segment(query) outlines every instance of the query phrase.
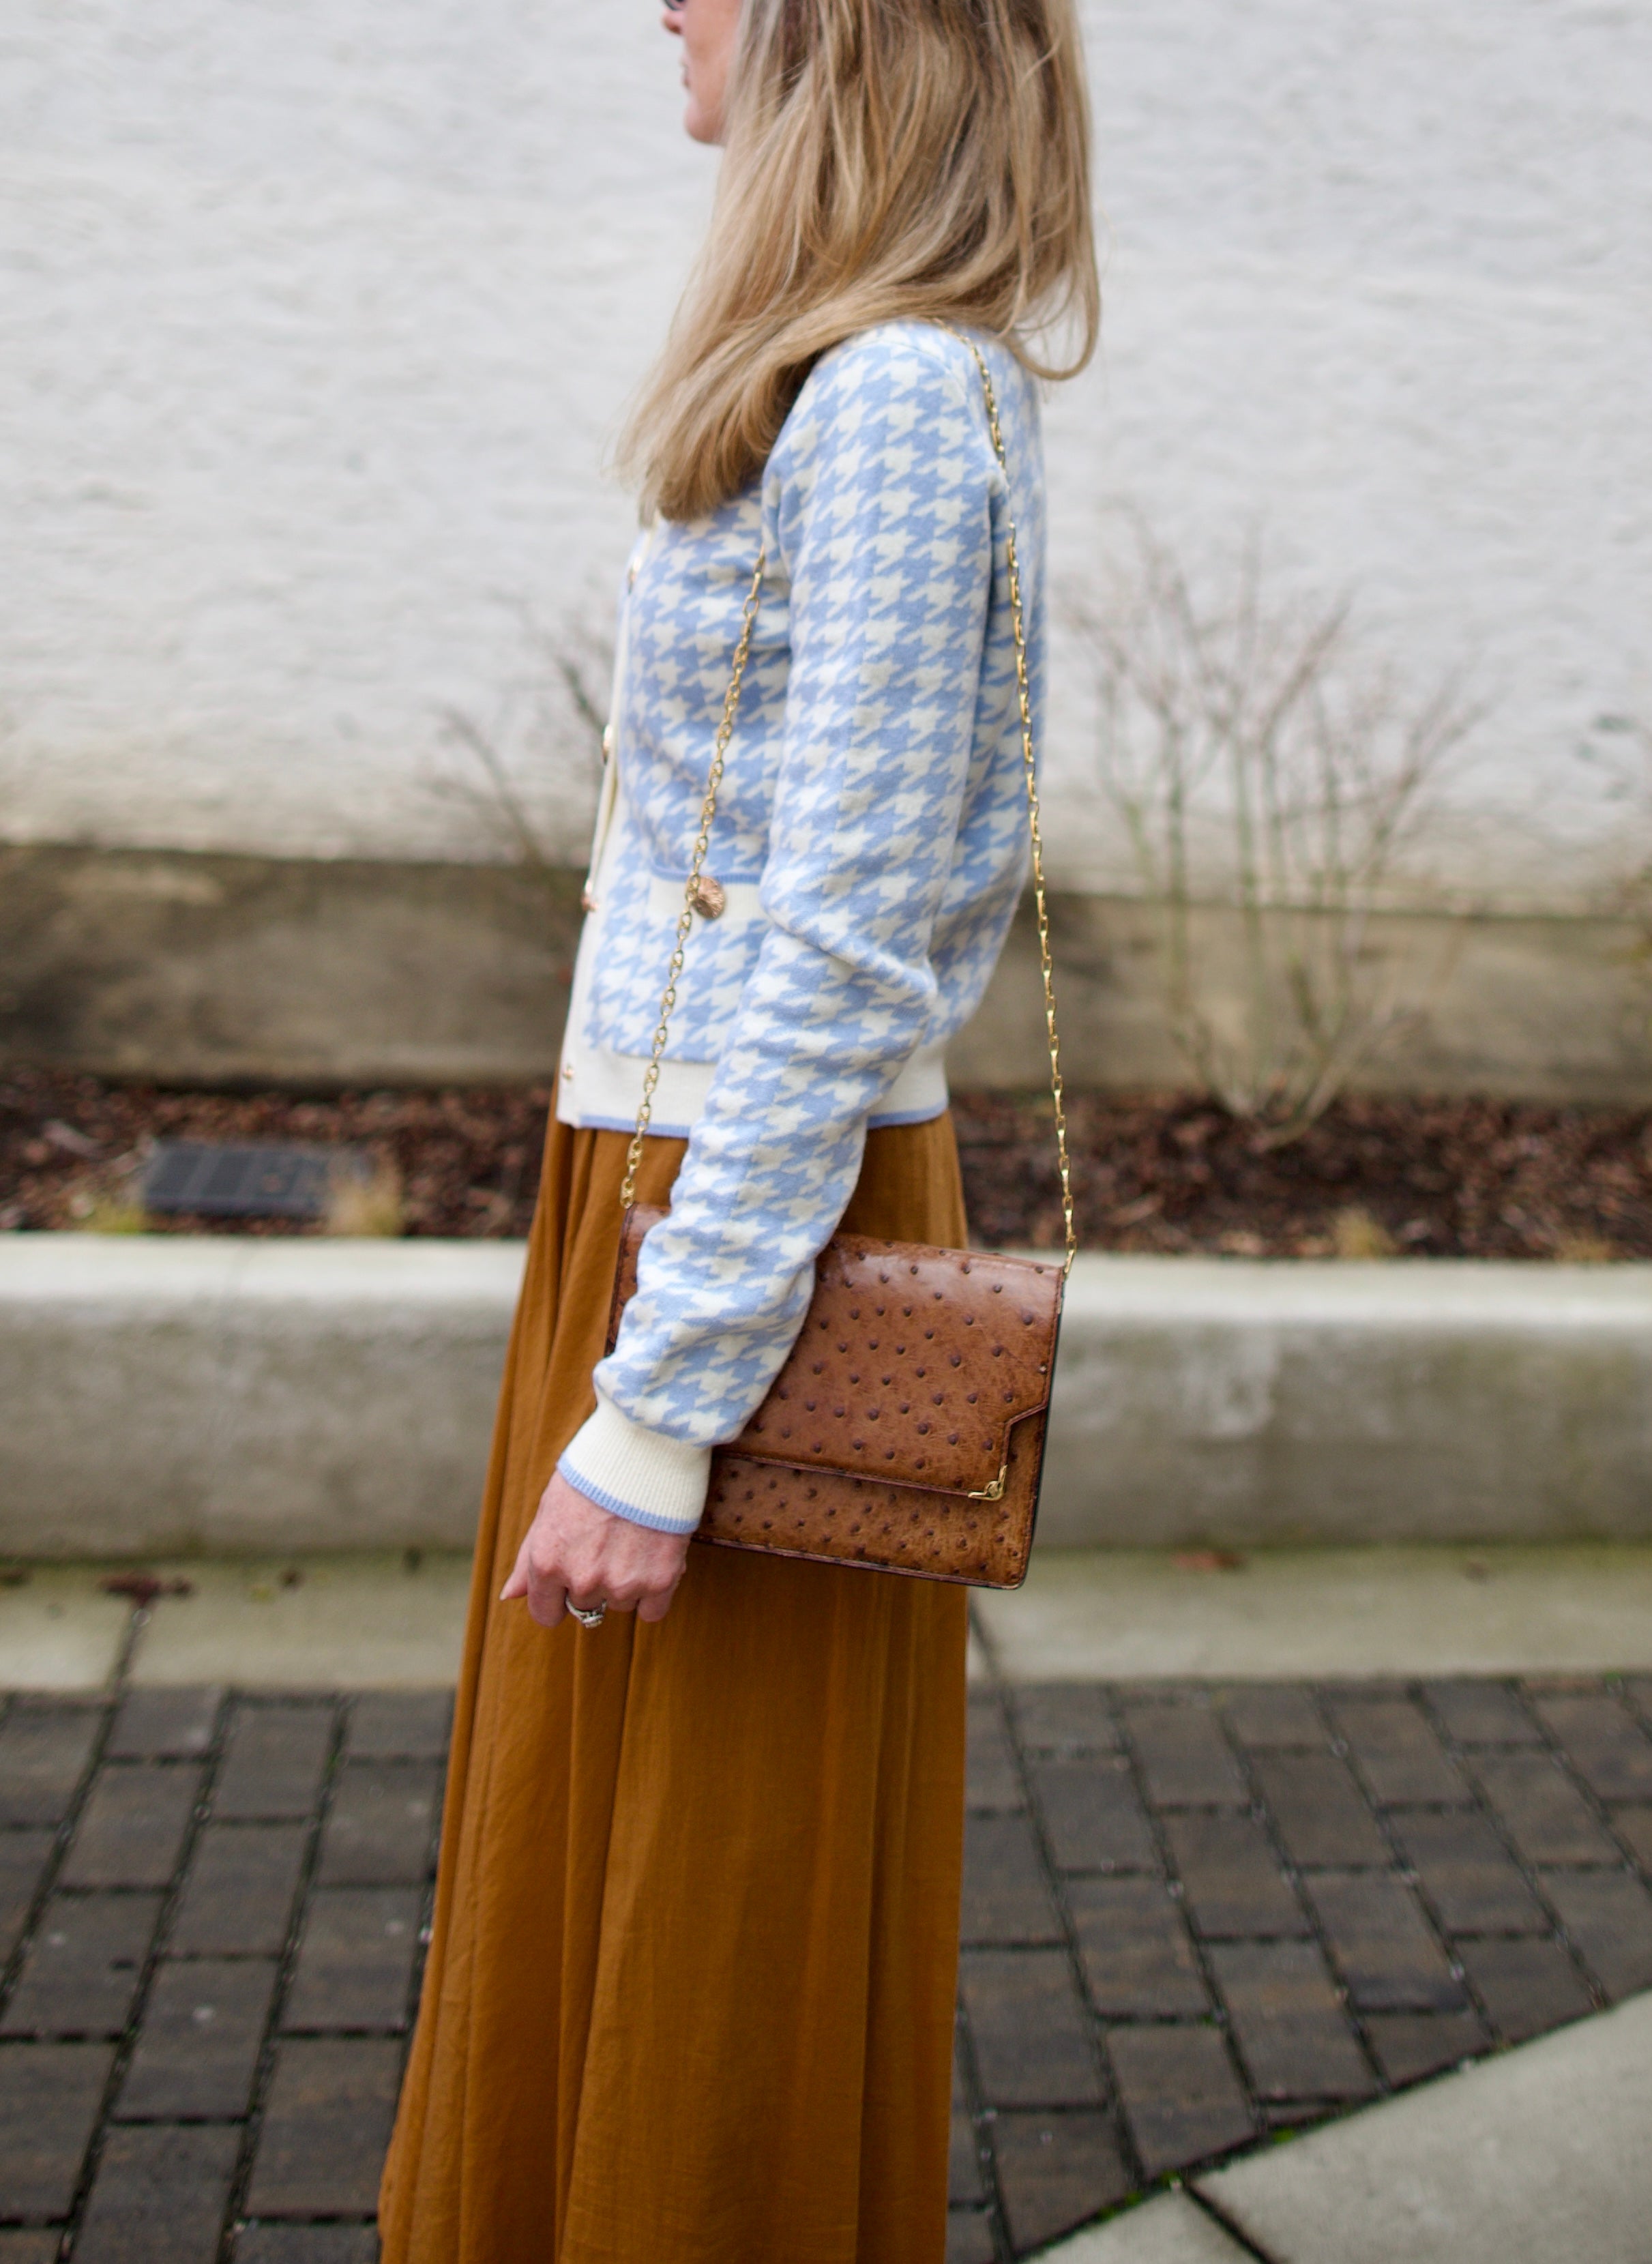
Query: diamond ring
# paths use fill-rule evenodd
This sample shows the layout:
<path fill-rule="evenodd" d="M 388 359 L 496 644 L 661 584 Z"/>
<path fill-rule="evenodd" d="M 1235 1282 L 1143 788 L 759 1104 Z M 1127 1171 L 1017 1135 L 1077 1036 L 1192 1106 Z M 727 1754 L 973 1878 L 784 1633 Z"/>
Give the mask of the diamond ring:
<path fill-rule="evenodd" d="M 602 1624 L 607 1608 L 605 1601 L 600 1602 L 591 1609 L 582 1608 L 569 1599 L 566 1602 L 566 1609 L 582 1626 L 591 1630 Z"/>

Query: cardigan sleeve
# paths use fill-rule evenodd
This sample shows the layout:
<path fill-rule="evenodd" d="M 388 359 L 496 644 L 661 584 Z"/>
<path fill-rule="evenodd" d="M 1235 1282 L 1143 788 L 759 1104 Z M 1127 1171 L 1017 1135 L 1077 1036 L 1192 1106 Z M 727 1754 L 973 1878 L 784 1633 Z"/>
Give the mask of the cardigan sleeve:
<path fill-rule="evenodd" d="M 676 1183 L 670 1215 L 649 1233 L 614 1353 L 596 1369 L 597 1410 L 562 1455 L 563 1475 L 602 1506 L 647 1527 L 691 1532 L 702 1514 L 711 1448 L 735 1437 L 764 1397 L 803 1324 L 817 1254 L 837 1227 L 859 1177 L 868 1119 L 925 1033 L 937 997 L 929 944 L 953 861 L 970 766 L 994 568 L 995 506 L 1003 491 L 967 349 L 939 333 L 906 330 L 855 339 L 816 366 L 787 421 L 764 478 L 771 570 L 789 593 L 790 663 L 784 734 L 761 896 L 766 930 Z"/>

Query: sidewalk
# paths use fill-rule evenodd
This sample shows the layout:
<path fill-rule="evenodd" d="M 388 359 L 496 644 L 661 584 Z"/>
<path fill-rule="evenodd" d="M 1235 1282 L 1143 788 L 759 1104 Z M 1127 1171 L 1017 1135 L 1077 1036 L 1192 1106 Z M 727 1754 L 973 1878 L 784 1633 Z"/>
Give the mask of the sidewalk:
<path fill-rule="evenodd" d="M 975 1598 L 974 1680 L 1127 1680 L 1190 1677 L 1247 1680 L 1652 1671 L 1652 1546 L 1592 1543 L 1571 1547 L 1291 1549 L 1232 1556 L 1221 1552 L 1038 1549 L 1023 1590 Z M 158 1588 L 151 1607 L 134 1627 L 130 1596 L 107 1593 L 106 1581 L 127 1582 L 130 1564 L 31 1566 L 15 1586 L 0 1561 L 0 1688 L 94 1690 L 121 1673 L 139 1685 L 232 1681 L 256 1687 L 424 1687 L 452 1681 L 457 1671 L 468 1583 L 468 1558 L 453 1552 L 402 1549 L 351 1554 L 149 1561 L 143 1570 Z"/>
<path fill-rule="evenodd" d="M 1646 1551 L 1504 1556 L 1307 1557 L 1200 1572 L 1157 1559 L 1046 1560 L 1022 1597 L 986 1600 L 975 1665 L 951 2264 L 996 2264 L 1048 2246 L 1078 2264 L 1648 2264 L 1623 2227 L 1652 2220 L 1609 2101 L 1645 2117 L 1648 2006 L 1603 2010 L 1652 1984 L 1652 1618 L 1636 1606 Z M 356 2264 L 373 2256 L 372 2202 L 415 1992 L 465 1568 L 454 1559 L 163 1566 L 142 1609 L 90 1570 L 40 1571 L 0 1591 L 0 1680 L 29 1686 L 0 1718 L 0 2246 L 4 2264 L 43 2264 L 73 2229 L 76 2264 Z M 1391 1673 L 1373 1680 L 1371 1646 L 1350 1649 L 1353 1676 L 1326 1673 L 1322 1626 L 1337 1609 L 1347 1629 L 1387 1628 Z M 1448 1636 L 1442 1673 L 1416 1680 Z"/>
<path fill-rule="evenodd" d="M 1245 2257 L 1283 2264 L 1526 2264 L 1526 2260 L 1564 2260 L 1564 2264 L 1646 2264 L 1652 2245 L 1652 1995 L 1338 2123 L 1286 2149 L 1258 2154 L 1046 2252 L 1064 2264 L 1239 2264 Z"/>

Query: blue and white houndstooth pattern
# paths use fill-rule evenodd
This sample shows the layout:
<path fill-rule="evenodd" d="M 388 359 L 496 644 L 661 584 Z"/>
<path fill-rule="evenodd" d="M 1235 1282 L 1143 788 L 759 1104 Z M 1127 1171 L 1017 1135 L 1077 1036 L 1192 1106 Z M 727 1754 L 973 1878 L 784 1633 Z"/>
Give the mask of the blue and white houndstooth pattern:
<path fill-rule="evenodd" d="M 834 1230 L 856 1183 L 868 1122 L 914 1050 L 953 1034 L 978 1006 L 1008 928 L 1026 867 L 1026 820 L 1005 541 L 1010 498 L 991 447 L 979 373 L 962 342 L 930 325 L 902 323 L 863 332 L 824 357 L 802 388 L 759 483 L 709 519 L 659 528 L 631 590 L 620 721 L 625 831 L 605 894 L 625 914 L 605 923 L 586 1018 L 588 1040 L 633 1055 L 648 1052 L 743 602 L 760 541 L 769 558 L 752 653 L 706 868 L 724 881 L 758 883 L 761 920 L 695 924 L 668 1057 L 716 1063 L 665 1222 L 650 1235 L 615 1351 L 596 1371 L 599 1412 L 568 1450 L 567 1475 L 620 1514 L 674 1528 L 698 1521 L 709 1447 L 735 1436 L 767 1391 L 803 1320 L 816 1253 Z M 987 345 L 1010 462 L 1036 716 L 1043 679 L 1044 497 L 1036 391 L 1011 355 Z M 661 1441 L 661 1489 L 650 1489 L 647 1436 Z"/>

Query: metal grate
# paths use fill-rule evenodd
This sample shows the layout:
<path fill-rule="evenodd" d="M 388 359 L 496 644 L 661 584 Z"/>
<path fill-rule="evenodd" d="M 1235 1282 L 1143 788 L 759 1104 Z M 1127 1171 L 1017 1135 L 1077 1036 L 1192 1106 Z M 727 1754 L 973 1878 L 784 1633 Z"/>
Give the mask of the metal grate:
<path fill-rule="evenodd" d="M 188 1214 L 214 1216 L 274 1216 L 314 1220 L 325 1215 L 330 1194 L 341 1179 L 366 1179 L 371 1171 L 366 1157 L 359 1149 L 264 1143 L 230 1143 L 182 1140 L 158 1142 L 142 1179 L 141 1198 L 146 1209 L 159 1214 Z"/>

